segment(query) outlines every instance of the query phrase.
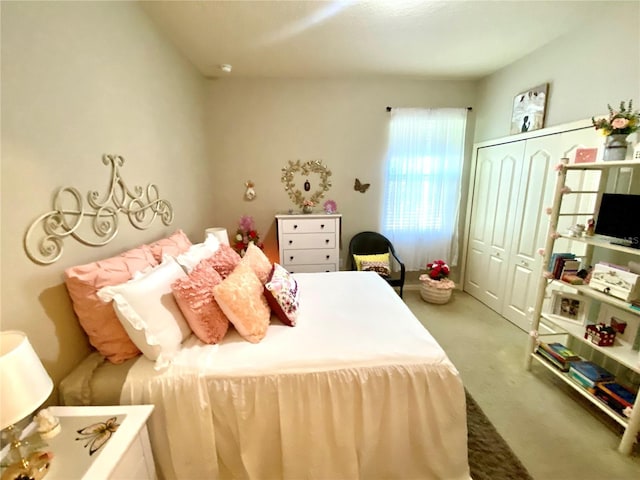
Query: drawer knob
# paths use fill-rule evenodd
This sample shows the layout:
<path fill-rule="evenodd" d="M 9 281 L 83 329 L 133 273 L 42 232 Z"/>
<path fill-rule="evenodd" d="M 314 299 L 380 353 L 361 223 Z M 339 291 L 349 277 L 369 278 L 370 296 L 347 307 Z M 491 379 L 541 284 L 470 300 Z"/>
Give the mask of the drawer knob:
<path fill-rule="evenodd" d="M 324 228 L 326 226 L 323 224 L 321 224 L 321 228 Z"/>
<path fill-rule="evenodd" d="M 291 240 L 289 240 L 288 243 L 290 245 L 294 242 Z"/>
<path fill-rule="evenodd" d="M 295 256 L 290 256 L 290 261 L 293 261 L 294 257 Z"/>
<path fill-rule="evenodd" d="M 326 239 L 325 242 L 327 244 L 331 241 L 328 239 Z"/>
<path fill-rule="evenodd" d="M 296 229 L 298 228 L 298 225 L 296 224 L 294 224 L 293 228 Z"/>
<path fill-rule="evenodd" d="M 330 255 L 326 255 L 326 259 L 329 260 L 330 259 Z"/>

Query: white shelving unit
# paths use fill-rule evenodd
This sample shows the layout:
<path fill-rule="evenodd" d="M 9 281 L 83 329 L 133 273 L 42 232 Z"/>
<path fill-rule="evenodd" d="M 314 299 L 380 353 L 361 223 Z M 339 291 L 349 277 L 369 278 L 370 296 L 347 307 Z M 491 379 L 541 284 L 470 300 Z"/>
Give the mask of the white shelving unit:
<path fill-rule="evenodd" d="M 634 351 L 631 344 L 617 339 L 615 345 L 601 348 L 584 338 L 585 326 L 566 320 L 561 317 L 543 312 L 543 306 L 547 287 L 554 284 L 574 293 L 588 297 L 602 304 L 610 305 L 624 311 L 640 316 L 640 311 L 631 308 L 629 303 L 598 291 L 586 285 L 573 285 L 541 276 L 535 305 L 533 310 L 530 335 L 527 347 L 525 366 L 529 370 L 534 359 L 625 428 L 618 451 L 629 456 L 640 430 L 640 394 L 636 400 L 630 418 L 626 418 L 613 410 L 594 395 L 570 378 L 568 374 L 557 369 L 534 352 L 537 345 L 537 339 L 547 335 L 568 335 L 585 343 L 595 350 L 637 373 L 640 373 L 640 357 L 638 351 Z M 598 237 L 571 237 L 558 232 L 558 219 L 564 215 L 590 215 L 595 212 L 575 212 L 569 213 L 562 210 L 563 198 L 572 195 L 597 195 L 595 211 L 599 208 L 600 197 L 606 188 L 610 169 L 632 169 L 637 173 L 640 166 L 640 161 L 604 162 L 581 164 L 569 164 L 564 158 L 558 169 L 558 175 L 549 222 L 549 226 L 544 253 L 543 265 L 548 265 L 557 240 L 563 238 L 586 244 L 584 258 L 589 264 L 595 247 L 617 251 L 633 256 L 640 257 L 640 250 L 610 243 Z M 570 191 L 566 189 L 567 171 L 596 170 L 600 171 L 599 185 L 597 191 Z"/>

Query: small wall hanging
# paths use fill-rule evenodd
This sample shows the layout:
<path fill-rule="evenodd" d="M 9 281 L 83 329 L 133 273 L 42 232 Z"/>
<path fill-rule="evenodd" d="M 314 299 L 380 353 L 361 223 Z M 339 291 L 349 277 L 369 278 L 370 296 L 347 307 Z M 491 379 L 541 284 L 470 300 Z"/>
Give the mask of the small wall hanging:
<path fill-rule="evenodd" d="M 354 190 L 355 190 L 361 193 L 365 193 L 368 189 L 370 187 L 370 183 L 366 183 L 364 184 L 357 178 L 355 179 Z"/>
<path fill-rule="evenodd" d="M 512 134 L 536 130 L 543 128 L 544 124 L 548 91 L 548 84 L 546 83 L 517 94 L 514 98 L 510 133 Z"/>
<path fill-rule="evenodd" d="M 294 162 L 290 160 L 287 166 L 282 169 L 282 173 L 281 180 L 284 185 L 285 190 L 295 205 L 303 209 L 305 205 L 310 206 L 317 205 L 319 201 L 330 188 L 331 184 L 330 180 L 331 172 L 320 160 L 316 160 L 308 161 L 303 163 L 299 160 Z M 311 192 L 315 186 L 315 190 L 307 196 L 296 186 L 301 184 L 305 192 Z M 310 175 L 313 174 L 317 174 L 317 179 Z"/>
<path fill-rule="evenodd" d="M 102 160 L 105 165 L 110 165 L 112 170 L 109 189 L 102 199 L 99 191 L 88 191 L 85 205 L 79 191 L 72 187 L 61 187 L 53 199 L 53 210 L 40 215 L 28 228 L 24 238 L 25 251 L 31 260 L 40 264 L 51 264 L 58 260 L 63 252 L 63 239 L 69 236 L 88 246 L 102 246 L 108 244 L 119 232 L 119 214 L 123 214 L 135 228 L 142 230 L 149 228 L 158 215 L 164 225 L 171 225 L 173 218 L 173 210 L 171 204 L 166 200 L 159 198 L 158 188 L 153 184 L 149 184 L 145 191 L 138 185 L 131 192 L 120 175 L 119 169 L 124 163 L 124 158 L 117 155 L 104 155 Z M 42 238 L 35 237 L 38 225 L 41 229 Z M 91 219 L 90 225 L 82 222 L 87 218 Z"/>
<path fill-rule="evenodd" d="M 255 188 L 254 187 L 254 183 L 250 180 L 246 182 L 245 183 L 246 190 L 244 196 L 245 200 L 250 201 L 254 200 L 256 196 Z"/>

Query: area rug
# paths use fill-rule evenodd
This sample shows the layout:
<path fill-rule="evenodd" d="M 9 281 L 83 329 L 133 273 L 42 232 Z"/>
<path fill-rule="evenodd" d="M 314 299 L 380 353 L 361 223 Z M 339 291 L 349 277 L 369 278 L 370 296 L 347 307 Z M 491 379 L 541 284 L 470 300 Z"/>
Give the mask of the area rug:
<path fill-rule="evenodd" d="M 532 480 L 531 476 L 515 454 L 500 435 L 470 394 L 466 391 L 468 435 L 468 456 L 471 476 L 473 480 Z"/>

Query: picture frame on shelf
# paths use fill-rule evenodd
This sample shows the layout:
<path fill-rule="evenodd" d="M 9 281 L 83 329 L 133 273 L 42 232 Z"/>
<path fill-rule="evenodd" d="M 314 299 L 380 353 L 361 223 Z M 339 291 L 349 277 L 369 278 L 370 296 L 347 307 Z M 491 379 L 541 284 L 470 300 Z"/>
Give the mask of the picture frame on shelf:
<path fill-rule="evenodd" d="M 588 312 L 592 301 L 587 297 L 558 290 L 553 290 L 551 298 L 551 314 L 564 320 L 569 321 L 578 325 L 585 325 Z"/>
<path fill-rule="evenodd" d="M 527 132 L 543 128 L 545 119 L 549 83 L 545 83 L 516 94 L 513 100 L 513 104 L 510 133 L 513 134 Z"/>

